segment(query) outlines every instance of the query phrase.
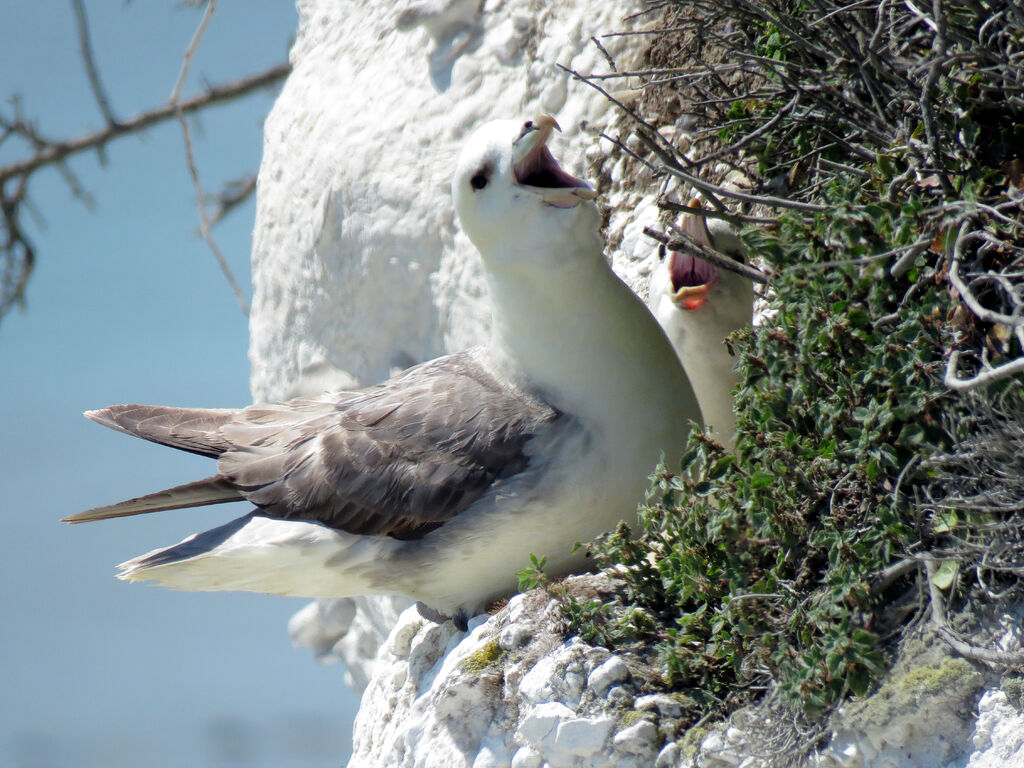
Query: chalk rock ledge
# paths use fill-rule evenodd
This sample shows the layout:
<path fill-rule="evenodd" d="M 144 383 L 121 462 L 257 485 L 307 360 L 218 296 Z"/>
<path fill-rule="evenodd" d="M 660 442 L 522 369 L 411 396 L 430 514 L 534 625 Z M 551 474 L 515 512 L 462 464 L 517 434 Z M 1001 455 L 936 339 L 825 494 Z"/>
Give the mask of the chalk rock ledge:
<path fill-rule="evenodd" d="M 558 603 L 541 589 L 517 595 L 493 617 L 481 616 L 470 622 L 469 634 L 458 631 L 451 622 L 436 623 L 422 617 L 414 607 L 404 612 L 381 649 L 379 672 L 369 681 L 355 725 L 354 752 L 349 768 L 376 766 L 510 768 L 634 768 L 675 765 L 673 739 L 680 735 L 680 705 L 668 695 L 642 695 L 642 679 L 650 671 L 627 657 L 618 656 L 573 637 L 566 640 Z M 578 596 L 609 591 L 608 579 L 598 574 L 570 578 L 565 583 Z"/>
<path fill-rule="evenodd" d="M 761 768 L 801 764 L 821 768 L 1024 768 L 1024 716 L 1020 708 L 1023 677 L 1012 675 L 1001 680 L 983 667 L 952 656 L 932 631 L 925 629 L 905 639 L 889 678 L 873 695 L 846 703 L 803 748 L 791 712 L 772 697 L 734 713 L 729 719 L 689 729 L 685 697 L 657 692 L 659 672 L 652 654 L 636 650 L 617 654 L 566 635 L 560 600 L 551 594 L 572 594 L 576 599 L 608 602 L 618 587 L 605 573 L 567 578 L 550 592 L 538 588 L 515 596 L 493 616 L 481 615 L 470 621 L 468 632 L 461 632 L 449 621 L 438 623 L 420 615 L 415 606 L 404 611 L 377 654 L 355 723 L 351 768 Z M 1004 649 L 1019 647 L 1019 620 L 1014 613 L 1012 627 L 997 644 Z M 807 753 L 816 741 L 821 751 Z"/>

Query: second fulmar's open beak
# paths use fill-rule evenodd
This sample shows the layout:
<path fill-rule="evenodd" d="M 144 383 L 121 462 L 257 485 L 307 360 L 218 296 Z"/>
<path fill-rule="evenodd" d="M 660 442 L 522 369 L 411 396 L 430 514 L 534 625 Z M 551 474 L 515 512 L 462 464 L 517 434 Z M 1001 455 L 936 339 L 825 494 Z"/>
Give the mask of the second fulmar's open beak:
<path fill-rule="evenodd" d="M 682 310 L 696 310 L 706 302 L 708 291 L 719 281 L 719 271 L 715 266 L 689 252 L 670 251 L 668 266 L 672 289 L 671 300 Z M 705 218 L 692 215 L 685 215 L 682 226 L 683 230 L 701 244 L 710 248 L 714 248 Z M 691 208 L 699 205 L 698 201 L 694 200 L 690 203 Z"/>
<path fill-rule="evenodd" d="M 587 183 L 562 170 L 546 145 L 553 131 L 560 129 L 554 118 L 548 115 L 542 115 L 524 124 L 522 132 L 513 147 L 513 170 L 517 185 L 537 194 L 548 204 L 556 207 L 569 208 L 578 205 L 580 201 L 594 199 L 597 194 Z"/>

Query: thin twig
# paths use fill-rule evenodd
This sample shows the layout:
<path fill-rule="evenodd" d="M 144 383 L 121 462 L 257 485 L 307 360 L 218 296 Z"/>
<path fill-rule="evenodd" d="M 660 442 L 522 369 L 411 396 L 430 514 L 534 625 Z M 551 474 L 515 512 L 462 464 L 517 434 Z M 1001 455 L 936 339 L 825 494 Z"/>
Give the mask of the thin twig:
<path fill-rule="evenodd" d="M 114 116 L 107 96 L 100 79 L 95 61 L 90 39 L 86 12 L 82 0 L 71 0 L 75 16 L 80 48 L 89 84 L 98 106 L 108 126 L 116 124 L 117 120 Z"/>
<path fill-rule="evenodd" d="M 735 260 L 701 244 L 681 231 L 677 231 L 675 238 L 648 227 L 644 227 L 643 233 L 663 244 L 671 250 L 682 251 L 691 251 L 704 260 L 717 267 L 731 271 L 760 284 L 767 284 L 771 281 L 768 275 L 756 268 Z"/>
<path fill-rule="evenodd" d="M 613 72 L 617 70 L 616 64 L 613 58 L 596 36 L 592 36 L 591 40 L 598 49 L 604 56 Z"/>
<path fill-rule="evenodd" d="M 48 143 L 28 158 L 0 167 L 0 185 L 14 178 L 27 176 L 39 169 L 53 164 L 71 156 L 103 146 L 116 138 L 137 133 L 176 117 L 179 111 L 187 115 L 216 104 L 230 101 L 255 91 L 275 85 L 286 77 L 291 71 L 290 63 L 283 63 L 251 76 L 227 84 L 211 86 L 197 96 L 177 104 L 168 103 L 92 133 L 70 140 Z"/>
<path fill-rule="evenodd" d="M 967 379 L 961 379 L 957 372 L 960 354 L 960 350 L 951 350 L 944 377 L 944 383 L 948 388 L 958 391 L 966 391 L 979 388 L 1002 379 L 1019 374 L 1024 374 L 1024 356 L 985 370 Z"/>
<path fill-rule="evenodd" d="M 206 7 L 199 24 L 183 56 L 182 66 L 169 99 L 172 104 L 177 103 L 195 52 L 216 7 L 216 0 L 206 0 Z"/>
<path fill-rule="evenodd" d="M 958 637 L 947 625 L 945 614 L 945 602 L 941 591 L 934 581 L 936 568 L 934 557 L 926 556 L 924 560 L 931 607 L 930 615 L 932 624 L 945 642 L 959 655 L 972 660 L 1002 666 L 1007 666 L 1024 663 L 1024 651 L 1009 652 L 975 646 Z"/>
<path fill-rule="evenodd" d="M 211 229 L 233 210 L 247 200 L 255 191 L 258 178 L 257 174 L 249 174 L 241 178 L 224 185 L 219 193 L 213 197 L 216 207 L 209 217 L 209 225 Z"/>
<path fill-rule="evenodd" d="M 748 223 L 774 225 L 779 221 L 774 218 L 751 216 L 707 209 L 697 206 L 684 205 L 670 201 L 660 200 L 657 204 L 660 209 L 676 212 L 681 212 L 707 218 L 717 218 L 733 223 Z"/>
<path fill-rule="evenodd" d="M 917 249 L 932 242 L 932 238 L 923 238 L 915 242 L 879 253 L 862 257 L 840 260 L 789 265 L 785 271 L 795 271 L 820 270 L 846 266 L 860 266 L 889 258 L 908 249 Z"/>
<path fill-rule="evenodd" d="M 557 67 L 593 88 L 631 117 L 634 121 L 648 130 L 662 144 L 661 151 L 667 151 L 670 157 L 675 153 L 675 147 L 659 133 L 657 129 L 624 104 L 615 98 L 600 86 L 592 82 L 585 76 L 556 62 Z M 676 163 L 675 157 L 670 162 Z"/>
<path fill-rule="evenodd" d="M 681 178 L 703 192 L 715 194 L 749 203 L 762 205 L 769 207 L 788 209 L 812 213 L 827 212 L 832 209 L 827 206 L 788 200 L 771 196 L 756 195 L 743 193 L 710 183 L 688 173 L 680 168 L 665 167 L 666 171 Z"/>
<path fill-rule="evenodd" d="M 187 166 L 192 181 L 199 212 L 201 234 L 215 258 L 231 289 L 244 316 L 249 316 L 249 306 L 234 275 L 211 233 L 203 192 L 193 150 L 191 133 L 185 113 L 178 108 L 177 116 L 182 129 Z M 171 95 L 171 103 L 176 102 L 187 76 L 192 59 L 208 23 L 216 8 L 216 0 L 208 0 L 203 16 L 193 37 L 183 57 L 183 64 L 177 81 Z"/>
<path fill-rule="evenodd" d="M 797 93 L 770 119 L 762 123 L 759 127 L 735 142 L 697 160 L 696 164 L 703 164 L 719 158 L 727 154 L 732 154 L 772 129 L 799 104 L 800 93 Z"/>

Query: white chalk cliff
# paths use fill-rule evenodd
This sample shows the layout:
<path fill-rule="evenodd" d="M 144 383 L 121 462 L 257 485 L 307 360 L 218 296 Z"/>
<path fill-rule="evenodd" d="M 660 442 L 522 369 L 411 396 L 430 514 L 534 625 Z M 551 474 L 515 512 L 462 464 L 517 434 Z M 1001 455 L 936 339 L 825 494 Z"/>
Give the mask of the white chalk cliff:
<path fill-rule="evenodd" d="M 294 69 L 266 123 L 254 239 L 250 361 L 254 401 L 266 401 L 381 380 L 393 370 L 483 341 L 487 328 L 487 299 L 478 257 L 456 225 L 448 187 L 459 143 L 478 125 L 492 118 L 554 114 L 565 132 L 552 146 L 565 170 L 588 179 L 600 168 L 612 188 L 604 196 L 613 264 L 630 285 L 640 290 L 658 257 L 640 230 L 658 218 L 653 198 L 621 187 L 626 160 L 604 161 L 611 144 L 595 136 L 612 119 L 607 100 L 557 67 L 559 63 L 581 72 L 605 71 L 609 64 L 590 36 L 628 28 L 629 3 L 450 0 L 386 3 L 369 0 L 299 0 L 300 26 L 291 55 Z M 643 696 L 627 661 L 553 632 L 555 609 L 541 592 L 515 598 L 497 616 L 473 620 L 468 634 L 424 620 L 400 598 L 314 602 L 292 619 L 292 639 L 346 665 L 352 686 L 365 693 L 356 725 L 353 766 L 514 766 L 739 766 L 747 749 L 736 727 L 713 729 L 692 756 L 681 747 L 677 704 L 669 696 Z M 1024 720 L 997 688 L 983 694 L 980 678 L 968 698 L 946 707 L 961 729 L 938 717 L 897 730 L 837 733 L 822 764 L 851 766 L 1024 766 Z M 630 65 L 636 40 L 615 36 L 601 41 L 621 67 Z M 941 741 L 941 762 L 920 762 L 923 756 Z"/>

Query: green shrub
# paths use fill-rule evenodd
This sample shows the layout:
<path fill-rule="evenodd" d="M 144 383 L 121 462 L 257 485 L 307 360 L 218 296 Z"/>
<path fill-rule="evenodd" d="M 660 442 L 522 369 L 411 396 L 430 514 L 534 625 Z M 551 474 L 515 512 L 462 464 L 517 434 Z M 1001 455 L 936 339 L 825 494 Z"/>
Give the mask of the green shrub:
<path fill-rule="evenodd" d="M 1024 216 L 1006 188 L 1024 185 L 1024 101 L 1017 95 L 1024 80 L 1024 23 L 1004 3 L 942 4 L 942 20 L 929 26 L 905 10 L 876 3 L 851 7 L 772 0 L 759 2 L 668 2 L 664 36 L 652 43 L 646 60 L 653 69 L 691 72 L 648 89 L 646 98 L 661 125 L 704 110 L 693 135 L 709 142 L 672 161 L 646 125 L 636 129 L 666 174 L 710 177 L 719 157 L 755 180 L 753 212 L 763 221 L 744 226 L 741 237 L 771 276 L 760 324 L 731 338 L 742 380 L 735 394 L 739 419 L 736 448 L 729 454 L 702 433 L 691 432 L 681 466 L 658 469 L 635 532 L 624 525 L 591 546 L 598 563 L 615 569 L 626 590 L 625 602 L 564 601 L 571 630 L 610 647 L 656 644 L 666 685 L 704 703 L 705 711 L 727 712 L 773 688 L 810 715 L 824 714 L 845 696 L 871 692 L 887 669 L 889 645 L 907 615 L 892 606 L 915 590 L 929 594 L 920 564 L 926 556 L 940 560 L 933 584 L 951 600 L 971 597 L 964 575 L 980 563 L 1001 586 L 1019 584 L 1024 570 L 1024 458 L 1024 386 L 1006 375 L 966 396 L 949 391 L 944 378 L 985 372 L 1024 355 L 1020 333 L 966 310 L 948 275 L 958 258 L 988 310 L 1019 317 L 1024 303 L 1013 291 L 1024 273 Z M 764 225 L 773 185 L 808 208 L 783 207 L 772 225 Z M 995 477 L 1007 464 L 1022 470 L 998 487 L 1002 506 L 990 504 Z"/>

